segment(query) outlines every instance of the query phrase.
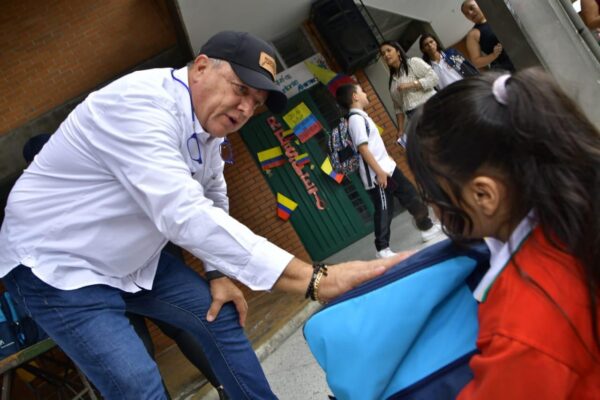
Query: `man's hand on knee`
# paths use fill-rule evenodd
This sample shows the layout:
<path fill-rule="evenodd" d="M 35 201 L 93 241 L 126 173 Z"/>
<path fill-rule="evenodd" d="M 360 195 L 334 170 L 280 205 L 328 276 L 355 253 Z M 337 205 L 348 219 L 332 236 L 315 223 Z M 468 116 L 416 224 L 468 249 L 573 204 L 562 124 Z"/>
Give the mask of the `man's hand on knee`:
<path fill-rule="evenodd" d="M 215 320 L 224 304 L 231 301 L 233 302 L 239 314 L 240 320 L 240 325 L 244 327 L 248 309 L 248 305 L 242 292 L 229 278 L 224 276 L 219 278 L 210 280 L 210 289 L 213 300 L 206 316 L 207 321 L 211 322 Z"/>

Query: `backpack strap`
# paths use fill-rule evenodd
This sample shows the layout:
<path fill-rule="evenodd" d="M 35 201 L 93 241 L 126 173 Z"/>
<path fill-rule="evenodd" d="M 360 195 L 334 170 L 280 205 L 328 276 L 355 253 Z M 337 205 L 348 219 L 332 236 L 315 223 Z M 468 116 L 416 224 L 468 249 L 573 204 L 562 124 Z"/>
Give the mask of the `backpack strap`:
<path fill-rule="evenodd" d="M 367 134 L 368 137 L 370 133 L 370 127 L 368 123 L 367 118 L 365 117 L 361 114 L 354 112 L 350 112 L 347 116 L 348 122 L 350 117 L 350 116 L 354 115 L 358 115 L 362 117 L 364 119 L 365 123 L 366 130 Z"/>
<path fill-rule="evenodd" d="M 370 172 L 371 170 L 367 163 L 361 155 L 361 161 L 362 159 L 365 168 L 368 187 L 370 188 L 373 184 L 371 177 L 371 173 Z M 358 115 L 362 117 L 364 119 L 366 128 L 367 136 L 368 137 L 370 133 L 370 126 L 369 126 L 367 118 L 365 117 L 361 114 L 354 112 L 350 112 L 347 117 L 349 122 L 349 120 L 350 116 L 354 115 Z"/>

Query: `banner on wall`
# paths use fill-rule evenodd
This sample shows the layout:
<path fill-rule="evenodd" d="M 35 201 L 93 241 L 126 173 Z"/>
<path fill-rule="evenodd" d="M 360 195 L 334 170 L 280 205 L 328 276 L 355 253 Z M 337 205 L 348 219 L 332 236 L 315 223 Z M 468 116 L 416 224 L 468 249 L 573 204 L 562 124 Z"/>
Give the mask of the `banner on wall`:
<path fill-rule="evenodd" d="M 277 214 L 280 219 L 287 221 L 290 217 L 292 212 L 297 208 L 298 204 L 291 199 L 280 193 L 277 193 Z"/>
<path fill-rule="evenodd" d="M 276 146 L 257 153 L 257 156 L 260 163 L 262 169 L 266 170 L 282 165 L 286 163 L 286 159 L 283 154 L 282 150 L 280 146 Z"/>
<path fill-rule="evenodd" d="M 328 68 L 325 60 L 322 55 L 317 53 L 305 60 L 277 74 L 275 78 L 275 82 L 281 89 L 286 96 L 290 98 L 303 91 L 319 83 L 319 81 L 307 67 L 305 63 L 308 62 L 323 68 Z"/>
<path fill-rule="evenodd" d="M 287 130 L 284 130 L 282 126 L 275 116 L 268 117 L 266 122 L 279 142 L 284 151 L 290 165 L 302 182 L 308 194 L 314 197 L 315 205 L 318 210 L 325 210 L 325 203 L 319 195 L 319 188 L 311 181 L 309 172 L 302 171 L 306 163 L 301 162 L 303 158 L 298 152 L 295 146 L 291 143 L 293 138 L 288 134 L 286 135 Z"/>
<path fill-rule="evenodd" d="M 344 175 L 333 170 L 331 162 L 328 156 L 323 162 L 321 165 L 321 170 L 326 174 L 333 179 L 339 184 L 341 183 L 344 177 Z"/>
<path fill-rule="evenodd" d="M 336 73 L 330 70 L 326 67 L 321 66 L 310 62 L 311 61 L 305 61 L 305 64 L 310 71 L 321 83 L 327 87 L 331 94 L 335 97 L 338 88 L 343 85 L 347 84 L 356 83 L 356 81 L 353 77 L 346 75 L 342 73 Z"/>

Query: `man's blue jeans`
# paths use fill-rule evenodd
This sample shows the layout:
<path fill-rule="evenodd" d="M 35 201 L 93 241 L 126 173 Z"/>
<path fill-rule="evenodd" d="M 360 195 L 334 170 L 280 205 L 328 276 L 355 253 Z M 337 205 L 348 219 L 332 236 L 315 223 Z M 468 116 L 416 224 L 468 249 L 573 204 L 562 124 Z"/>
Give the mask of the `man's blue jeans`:
<path fill-rule="evenodd" d="M 231 399 L 275 399 L 257 358 L 239 323 L 239 316 L 232 303 L 226 304 L 221 310 L 216 320 L 209 323 L 205 319 L 211 300 L 208 284 L 195 272 L 173 256 L 162 252 L 152 290 L 145 290 L 132 294 L 104 285 L 93 285 L 74 290 L 65 291 L 49 286 L 35 276 L 29 268 L 21 265 L 10 272 L 3 280 L 7 289 L 16 301 L 22 304 L 27 311 L 49 335 L 76 363 L 107 399 L 145 399 L 166 399 L 158 369 L 124 314 L 125 310 L 163 321 L 192 333 L 202 345 L 214 371 Z"/>

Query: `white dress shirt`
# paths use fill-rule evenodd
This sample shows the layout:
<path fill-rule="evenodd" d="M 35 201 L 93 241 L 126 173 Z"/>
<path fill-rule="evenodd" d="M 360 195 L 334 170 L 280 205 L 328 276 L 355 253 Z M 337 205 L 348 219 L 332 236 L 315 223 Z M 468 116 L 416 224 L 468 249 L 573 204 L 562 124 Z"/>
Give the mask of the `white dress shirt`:
<path fill-rule="evenodd" d="M 375 160 L 386 173 L 391 176 L 396 167 L 396 163 L 388 154 L 381 136 L 374 121 L 369 117 L 367 113 L 360 109 L 352 108 L 349 113 L 355 113 L 361 115 L 351 115 L 349 119 L 348 126 L 349 132 L 356 150 L 360 144 L 366 143 Z M 359 165 L 359 172 L 364 186 L 366 190 L 373 189 L 376 185 L 376 174 L 371 168 L 365 169 L 365 164 L 362 159 Z M 367 127 L 365 123 L 365 118 L 369 126 L 369 131 L 367 136 Z M 370 177 L 370 185 L 367 175 L 368 173 Z"/>
<path fill-rule="evenodd" d="M 0 236 L 0 277 L 20 264 L 30 267 L 36 276 L 53 287 L 68 290 L 95 284 L 105 284 L 130 292 L 151 288 L 161 250 L 168 240 L 186 249 L 202 260 L 209 270 L 215 268 L 255 290 L 270 289 L 293 256 L 257 235 L 227 214 L 228 204 L 219 147 L 222 140 L 208 135 L 196 119 L 193 124 L 189 91 L 171 77 L 171 69 L 153 69 L 130 74 L 89 95 L 67 118 L 16 183 L 9 197 Z M 201 164 L 191 159 L 188 150 L 188 140 L 195 131 L 198 137 L 202 159 Z M 187 71 L 185 67 L 173 73 L 187 85 Z"/>

